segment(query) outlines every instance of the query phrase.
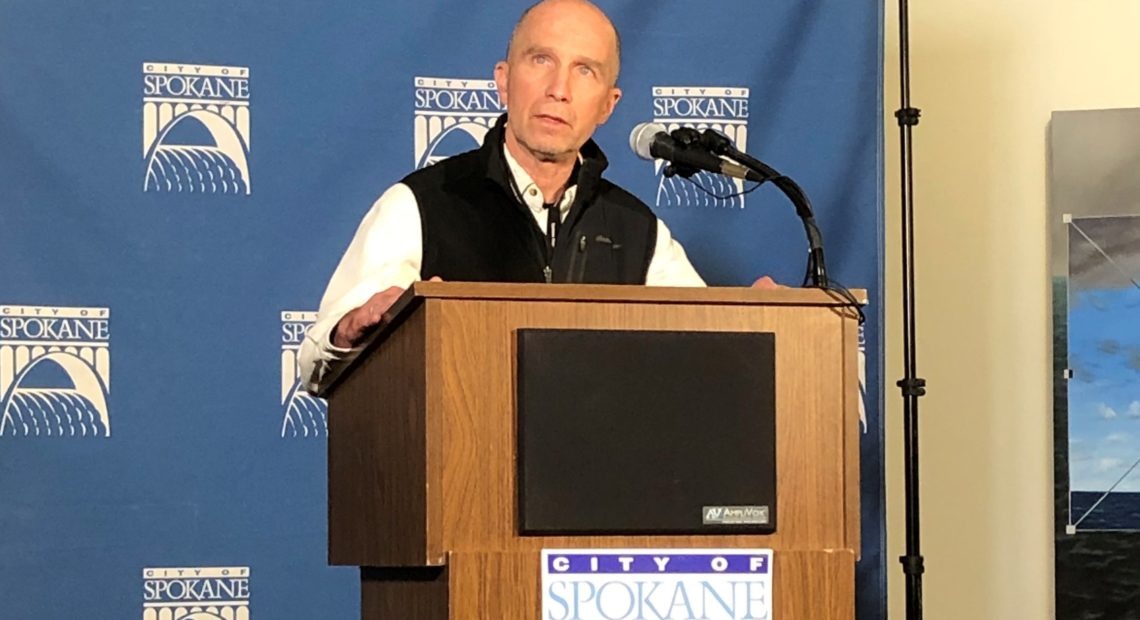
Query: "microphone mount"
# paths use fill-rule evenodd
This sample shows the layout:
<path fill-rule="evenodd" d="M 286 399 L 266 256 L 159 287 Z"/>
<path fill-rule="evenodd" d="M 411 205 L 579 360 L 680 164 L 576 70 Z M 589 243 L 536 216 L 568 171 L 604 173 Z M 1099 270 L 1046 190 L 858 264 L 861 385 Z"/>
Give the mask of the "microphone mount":
<path fill-rule="evenodd" d="M 827 272 L 823 247 L 822 234 L 815 220 L 810 202 L 802 188 L 790 178 L 780 173 L 763 162 L 737 149 L 728 137 L 712 129 L 706 129 L 700 132 L 691 128 L 684 127 L 674 130 L 671 134 L 678 142 L 687 145 L 695 145 L 721 157 L 726 157 L 744 166 L 762 178 L 759 183 L 771 182 L 775 186 L 786 196 L 793 205 L 804 227 L 808 245 L 808 260 L 804 282 L 804 286 L 826 289 L 831 287 Z"/>
<path fill-rule="evenodd" d="M 700 143 L 700 134 L 694 129 L 687 127 L 681 127 L 669 132 L 680 147 L 687 149 L 692 148 L 705 148 Z M 662 172 L 664 176 L 670 178 L 676 176 L 680 176 L 684 178 L 689 178 L 701 171 L 698 168 L 669 160 L 665 160 L 666 162 Z"/>

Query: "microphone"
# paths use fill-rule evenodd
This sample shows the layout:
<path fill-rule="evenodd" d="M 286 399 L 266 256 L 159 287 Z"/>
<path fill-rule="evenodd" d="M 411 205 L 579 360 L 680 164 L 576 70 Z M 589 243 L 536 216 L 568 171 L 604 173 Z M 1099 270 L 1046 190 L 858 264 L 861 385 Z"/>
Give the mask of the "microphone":
<path fill-rule="evenodd" d="M 824 257 L 822 238 L 806 194 L 792 179 L 779 173 L 759 160 L 737 149 L 728 137 L 712 129 L 701 132 L 689 127 L 681 127 L 669 134 L 663 125 L 655 123 L 643 123 L 636 126 L 631 133 L 630 140 L 631 149 L 642 159 L 663 159 L 671 163 L 675 173 L 690 176 L 698 169 L 763 183 L 770 181 L 784 193 L 792 203 L 804 226 L 809 250 L 805 283 L 820 288 L 830 288 Z M 742 163 L 738 164 L 722 159 L 720 155 L 725 155 Z"/>
<path fill-rule="evenodd" d="M 641 158 L 647 160 L 662 159 L 681 168 L 703 170 L 727 176 L 759 182 L 766 180 L 763 176 L 743 166 L 725 160 L 702 147 L 680 142 L 668 133 L 665 126 L 657 123 L 641 123 L 634 127 L 630 136 L 630 148 Z"/>

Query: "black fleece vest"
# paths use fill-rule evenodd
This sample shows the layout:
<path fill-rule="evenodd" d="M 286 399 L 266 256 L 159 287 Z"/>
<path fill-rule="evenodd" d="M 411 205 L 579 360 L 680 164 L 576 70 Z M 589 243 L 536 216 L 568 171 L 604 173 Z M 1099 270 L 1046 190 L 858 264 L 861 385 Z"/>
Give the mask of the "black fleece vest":
<path fill-rule="evenodd" d="M 486 136 L 483 147 L 444 160 L 407 176 L 403 181 L 415 194 L 421 218 L 423 241 L 422 279 L 438 276 L 447 281 L 544 282 L 547 263 L 546 237 L 526 205 L 521 203 L 511 185 L 509 169 L 503 155 L 505 114 Z M 578 170 L 577 194 L 557 237 L 551 268 L 553 282 L 644 284 L 656 241 L 657 219 L 643 202 L 600 176 L 608 163 L 599 148 L 591 140 L 580 150 L 583 158 Z"/>

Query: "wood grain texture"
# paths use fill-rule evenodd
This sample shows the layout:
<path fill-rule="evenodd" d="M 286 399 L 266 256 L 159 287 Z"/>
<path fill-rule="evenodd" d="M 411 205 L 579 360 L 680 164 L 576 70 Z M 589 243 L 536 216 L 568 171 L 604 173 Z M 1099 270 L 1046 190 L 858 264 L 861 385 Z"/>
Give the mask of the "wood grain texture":
<path fill-rule="evenodd" d="M 329 400 L 328 478 L 329 510 L 329 560 L 331 564 L 366 566 L 419 566 L 442 563 L 442 553 L 433 558 L 427 553 L 429 515 L 426 491 L 428 485 L 425 378 L 425 352 L 426 314 L 417 312 L 372 355 L 344 380 Z"/>
<path fill-rule="evenodd" d="M 855 560 L 853 552 L 846 550 L 827 550 L 823 551 L 793 551 L 776 553 L 773 561 L 774 601 L 774 617 L 778 619 L 811 620 L 849 620 L 855 617 Z"/>
<path fill-rule="evenodd" d="M 449 567 L 411 569 L 401 568 L 380 568 L 366 567 L 361 569 L 361 616 L 363 620 L 446 620 L 450 619 L 449 588 Z"/>
<path fill-rule="evenodd" d="M 846 490 L 844 513 L 846 520 L 846 538 L 848 542 L 847 548 L 854 551 L 856 559 L 861 558 L 861 524 L 860 453 L 862 430 L 862 423 L 860 419 L 860 410 L 862 399 L 858 378 L 859 374 L 858 361 L 859 350 L 858 339 L 859 327 L 854 317 L 846 313 L 847 320 L 843 321 L 843 347 L 844 377 L 850 378 L 841 387 L 841 392 L 844 403 L 845 430 L 844 457 L 843 461 L 846 474 L 845 486 Z M 845 350 L 854 347 L 855 351 Z"/>
<path fill-rule="evenodd" d="M 785 288 L 769 290 L 746 287 L 655 287 L 628 285 L 530 284 L 458 282 L 416 282 L 400 300 L 400 307 L 414 308 L 413 298 L 456 299 L 609 302 L 669 304 L 679 303 L 761 305 L 783 305 L 846 306 L 849 302 L 836 293 L 812 288 Z M 868 301 L 864 289 L 850 289 L 854 298 L 864 304 Z"/>
<path fill-rule="evenodd" d="M 451 596 L 455 602 L 450 615 L 451 620 L 528 619 L 540 619 L 541 593 L 541 571 L 540 554 L 533 552 L 464 552 L 452 554 L 449 559 Z"/>

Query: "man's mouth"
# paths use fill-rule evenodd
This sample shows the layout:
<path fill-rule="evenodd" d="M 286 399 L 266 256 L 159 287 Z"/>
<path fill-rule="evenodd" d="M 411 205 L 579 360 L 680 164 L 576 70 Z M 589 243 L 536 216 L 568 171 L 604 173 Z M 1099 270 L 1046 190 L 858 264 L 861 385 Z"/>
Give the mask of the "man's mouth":
<path fill-rule="evenodd" d="M 539 120 L 539 121 L 553 125 L 570 125 L 565 119 L 554 115 L 546 114 L 538 114 L 534 116 Z"/>

